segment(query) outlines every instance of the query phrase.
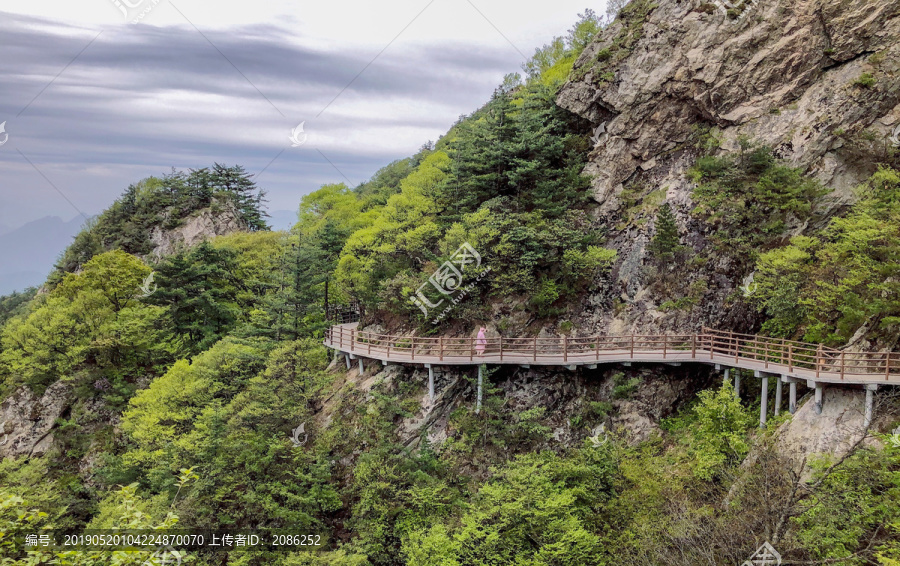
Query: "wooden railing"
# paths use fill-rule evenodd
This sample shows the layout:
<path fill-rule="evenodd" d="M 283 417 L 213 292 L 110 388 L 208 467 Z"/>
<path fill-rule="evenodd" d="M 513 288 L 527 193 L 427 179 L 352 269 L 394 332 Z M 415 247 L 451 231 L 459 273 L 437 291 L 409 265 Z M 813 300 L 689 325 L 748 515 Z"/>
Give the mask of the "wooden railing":
<path fill-rule="evenodd" d="M 361 306 L 355 302 L 350 304 L 331 304 L 326 307 L 326 319 L 330 322 L 341 324 L 356 322 L 360 321 Z"/>
<path fill-rule="evenodd" d="M 482 361 L 488 363 L 557 363 L 564 365 L 625 358 L 637 361 L 677 361 L 692 360 L 731 363 L 738 367 L 747 367 L 822 377 L 869 381 L 879 378 L 885 380 L 900 373 L 900 352 L 850 352 L 802 342 L 704 328 L 701 334 L 671 335 L 640 335 L 573 337 L 490 337 L 480 341 L 475 337 L 427 337 L 390 335 L 356 330 L 354 325 L 334 325 L 326 331 L 325 345 L 341 351 L 386 360 L 458 363 Z"/>

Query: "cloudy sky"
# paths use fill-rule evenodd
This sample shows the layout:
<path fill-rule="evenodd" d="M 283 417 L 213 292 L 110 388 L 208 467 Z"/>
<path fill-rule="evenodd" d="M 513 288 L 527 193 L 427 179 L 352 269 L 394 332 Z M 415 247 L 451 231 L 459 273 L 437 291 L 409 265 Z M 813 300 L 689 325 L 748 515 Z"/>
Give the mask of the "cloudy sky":
<path fill-rule="evenodd" d="M 0 0 L 0 122 L 6 122 L 0 145 L 0 234 L 48 214 L 68 218 L 99 213 L 132 182 L 150 175 L 220 163 L 244 165 L 269 193 L 269 210 L 294 210 L 302 196 L 324 183 L 343 181 L 352 186 L 370 177 L 382 165 L 415 152 L 424 142 L 437 139 L 459 117 L 484 103 L 505 73 L 518 71 L 523 59 L 555 35 L 563 35 L 586 7 L 604 13 L 605 0 L 515 0 L 416 0 L 319 2 L 274 0 L 215 2 L 196 0 Z M 303 121 L 306 142 L 294 148 L 288 136 Z"/>

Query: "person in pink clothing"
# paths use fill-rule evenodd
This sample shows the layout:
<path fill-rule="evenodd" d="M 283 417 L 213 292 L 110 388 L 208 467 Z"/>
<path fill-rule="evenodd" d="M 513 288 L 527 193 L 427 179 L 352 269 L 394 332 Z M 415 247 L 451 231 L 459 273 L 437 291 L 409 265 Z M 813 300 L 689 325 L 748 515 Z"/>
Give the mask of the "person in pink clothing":
<path fill-rule="evenodd" d="M 483 355 L 485 351 L 487 343 L 485 332 L 486 328 L 482 326 L 479 331 L 477 335 L 476 346 L 476 351 L 479 356 Z"/>

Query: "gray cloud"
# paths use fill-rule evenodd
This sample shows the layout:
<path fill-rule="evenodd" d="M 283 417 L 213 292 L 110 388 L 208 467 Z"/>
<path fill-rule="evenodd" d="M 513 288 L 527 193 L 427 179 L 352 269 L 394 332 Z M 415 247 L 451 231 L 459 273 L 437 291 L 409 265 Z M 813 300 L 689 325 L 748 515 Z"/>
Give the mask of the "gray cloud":
<path fill-rule="evenodd" d="M 79 209 L 91 215 L 101 210 L 131 182 L 175 168 L 201 167 L 216 162 L 243 164 L 250 172 L 259 171 L 287 146 L 290 130 L 304 119 L 311 139 L 307 146 L 286 149 L 259 180 L 269 192 L 272 209 L 294 208 L 302 196 L 324 183 L 344 180 L 316 150 L 322 151 L 354 184 L 368 178 L 378 167 L 415 151 L 421 144 L 442 134 L 461 113 L 470 112 L 486 100 L 504 73 L 516 70 L 520 61 L 512 50 L 461 43 L 405 44 L 390 47 L 345 90 L 346 85 L 378 53 L 356 48 L 330 52 L 302 46 L 287 27 L 256 25 L 203 32 L 225 57 L 190 26 L 123 26 L 107 28 L 20 116 L 16 116 L 100 30 L 2 12 L 4 56 L 0 64 L 0 122 L 6 120 L 10 141 L 0 149 L 0 166 L 3 170 L 0 223 L 11 227 L 50 214 L 72 217 L 72 209 L 16 150 L 27 156 Z M 320 116 L 315 116 L 340 92 L 338 99 Z"/>

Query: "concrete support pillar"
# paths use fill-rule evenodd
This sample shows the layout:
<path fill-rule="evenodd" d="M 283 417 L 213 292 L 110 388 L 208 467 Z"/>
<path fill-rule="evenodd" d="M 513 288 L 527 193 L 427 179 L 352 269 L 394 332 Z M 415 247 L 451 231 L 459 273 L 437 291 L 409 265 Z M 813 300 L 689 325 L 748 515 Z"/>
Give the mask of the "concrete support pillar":
<path fill-rule="evenodd" d="M 735 396 L 739 398 L 740 396 L 740 388 L 741 376 L 740 369 L 736 367 L 735 372 L 734 386 Z"/>
<path fill-rule="evenodd" d="M 782 380 L 781 376 L 777 376 L 776 381 L 775 401 L 774 414 L 776 417 L 780 414 L 780 410 L 782 402 Z"/>
<path fill-rule="evenodd" d="M 362 358 L 358 358 L 359 368 L 359 373 L 361 376 L 364 372 L 364 363 Z"/>
<path fill-rule="evenodd" d="M 874 410 L 874 393 L 878 387 L 876 384 L 869 384 L 865 386 L 866 390 L 865 407 L 864 427 L 868 429 L 872 423 Z"/>
<path fill-rule="evenodd" d="M 428 391 L 429 399 L 433 402 L 435 395 L 434 372 L 434 369 L 429 363 L 428 368 Z"/>
<path fill-rule="evenodd" d="M 479 365 L 478 368 L 477 396 L 476 405 L 476 414 L 479 414 L 482 405 L 483 373 L 483 365 Z"/>
<path fill-rule="evenodd" d="M 814 407 L 816 414 L 821 414 L 822 412 L 824 385 L 820 382 L 815 384 L 815 403 Z"/>
<path fill-rule="evenodd" d="M 797 398 L 797 384 L 794 380 L 789 383 L 789 413 L 794 414 L 796 410 Z"/>
<path fill-rule="evenodd" d="M 346 365 L 347 370 L 349 370 L 351 368 L 351 364 L 350 357 L 349 353 L 345 353 L 345 357 Z"/>
<path fill-rule="evenodd" d="M 730 368 L 726 368 L 724 371 L 724 383 L 730 385 L 731 381 L 730 380 Z"/>
<path fill-rule="evenodd" d="M 768 399 L 768 376 L 762 376 L 761 381 L 761 397 L 760 420 L 760 428 L 764 428 L 766 424 L 767 409 Z"/>

